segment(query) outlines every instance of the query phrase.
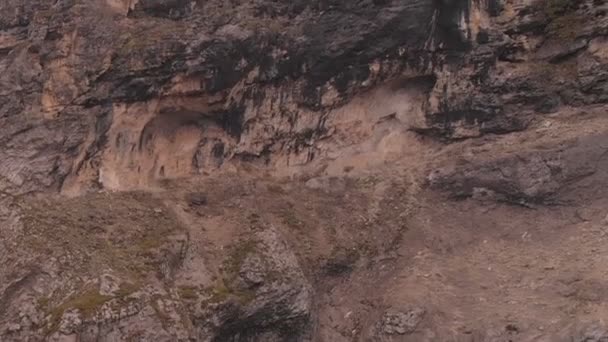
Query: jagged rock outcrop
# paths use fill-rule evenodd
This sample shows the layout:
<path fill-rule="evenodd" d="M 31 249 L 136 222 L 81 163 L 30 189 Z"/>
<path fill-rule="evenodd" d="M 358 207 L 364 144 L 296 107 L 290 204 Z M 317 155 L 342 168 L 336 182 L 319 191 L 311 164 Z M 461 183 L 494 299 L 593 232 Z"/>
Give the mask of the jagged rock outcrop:
<path fill-rule="evenodd" d="M 411 215 L 422 212 L 420 222 L 435 222 L 422 203 L 471 199 L 517 206 L 518 210 L 585 204 L 574 211 L 578 221 L 595 225 L 603 197 L 606 139 L 602 113 L 608 100 L 608 5 L 602 1 L 578 0 L 314 0 L 99 0 L 5 0 L 0 3 L 0 265 L 0 340 L 115 341 L 131 340 L 266 341 L 450 340 L 457 331 L 465 335 L 452 340 L 534 339 L 534 333 L 510 323 L 494 332 L 483 327 L 442 326 L 442 322 L 465 325 L 466 315 L 443 310 L 435 303 L 417 303 L 415 313 L 393 313 L 391 300 L 369 292 L 379 285 L 398 301 L 415 301 L 410 295 L 397 296 L 398 281 L 407 280 L 412 292 L 420 282 L 408 273 L 393 277 L 385 260 L 399 260 L 408 265 L 426 254 L 396 253 L 406 235 L 414 246 L 438 244 L 441 255 L 458 249 L 426 230 L 408 235 Z M 199 190 L 196 184 L 176 185 L 169 180 L 219 175 L 233 170 L 261 170 L 261 177 L 290 175 L 307 186 L 284 189 L 281 182 L 263 190 L 246 176 L 216 187 L 224 193 L 206 196 L 216 183 Z M 579 340 L 604 340 L 603 330 L 583 324 Z M 380 175 L 356 173 L 399 161 Z M 452 280 L 438 271 L 425 271 L 424 279 Z M 573 329 L 561 332 L 554 329 L 545 336 L 577 336 Z M 109 192 L 160 189 L 165 193 Z M 535 281 L 529 281 L 510 291 L 537 286 Z M 447 210 L 462 227 L 469 222 Z M 482 214 L 469 219 L 487 224 Z"/>
<path fill-rule="evenodd" d="M 4 4 L 2 26 L 6 36 L 3 61 L 3 88 L 7 92 L 1 112 L 11 139 L 20 139 L 34 151 L 47 149 L 44 158 L 20 151 L 7 151 L 4 176 L 7 183 L 26 188 L 67 186 L 73 176 L 80 181 L 100 182 L 104 187 L 121 188 L 135 185 L 143 178 L 169 177 L 211 170 L 234 156 L 242 158 L 268 158 L 271 153 L 283 151 L 296 161 L 305 162 L 315 154 L 311 144 L 331 128 L 325 126 L 328 109 L 342 103 L 364 83 L 368 88 L 375 81 L 391 77 L 408 68 L 407 63 L 419 63 L 434 9 L 432 2 L 377 4 L 370 2 L 333 4 L 322 2 L 311 4 L 224 3 L 219 1 L 138 3 L 133 5 L 126 1 L 90 4 L 67 2 L 36 1 L 28 4 L 16 2 Z M 53 147 L 35 145 L 35 138 L 49 129 L 60 136 Z M 386 54 L 397 55 L 409 55 L 381 68 Z M 44 164 L 45 175 L 24 167 L 33 163 Z M 19 113 L 38 113 L 26 119 Z M 19 13 L 19 21 L 11 20 L 15 13 Z M 14 90 L 10 85 L 15 83 L 22 85 Z M 60 140 L 69 135 L 70 141 Z"/>
<path fill-rule="evenodd" d="M 429 176 L 429 183 L 433 186 L 446 191 L 455 197 L 492 196 L 497 197 L 501 200 L 515 204 L 532 205 L 536 203 L 553 204 L 559 203 L 559 198 L 565 201 L 572 190 L 572 184 L 581 181 L 588 183 L 596 182 L 601 183 L 603 178 L 606 149 L 604 148 L 605 134 L 600 134 L 563 142 L 559 145 L 548 148 L 541 148 L 518 153 L 506 153 L 502 158 L 498 156 L 490 161 L 472 160 L 465 165 L 451 169 L 435 169 Z M 589 191 L 586 196 L 597 197 L 596 193 Z"/>
<path fill-rule="evenodd" d="M 212 171 L 230 159 L 255 160 L 286 166 L 301 164 L 332 153 L 318 141 L 334 138 L 347 125 L 337 110 L 356 95 L 392 80 L 388 102 L 404 101 L 394 97 L 409 96 L 410 106 L 393 113 L 389 102 L 378 118 L 393 115 L 406 128 L 449 140 L 522 130 L 538 115 L 554 111 L 559 107 L 605 103 L 604 7 L 593 3 L 550 0 L 530 4 L 493 1 L 412 1 L 303 2 L 137 1 L 116 0 L 87 4 L 75 1 L 36 1 L 30 2 L 10 1 L 2 4 L 1 42 L 3 146 L 2 189 L 17 188 L 22 192 L 45 188 L 70 190 L 99 186 L 118 189 L 145 186 L 150 180 Z"/>
<path fill-rule="evenodd" d="M 108 203 L 108 194 L 90 195 L 82 199 L 33 201 L 19 204 L 14 213 L 24 220 L 13 224 L 18 236 L 3 239 L 9 249 L 2 252 L 3 268 L 0 272 L 3 279 L 0 316 L 2 341 L 63 341 L 82 340 L 109 341 L 146 340 L 169 341 L 181 340 L 218 341 L 246 340 L 251 341 L 300 340 L 307 335 L 312 302 L 312 290 L 297 259 L 277 230 L 258 223 L 253 231 L 242 231 L 243 238 L 232 243 L 221 257 L 219 270 L 214 270 L 214 262 L 197 246 L 192 246 L 188 231 L 175 220 L 171 211 L 158 200 L 139 193 L 114 196 Z M 183 265 L 190 260 L 195 260 L 195 265 Z"/>

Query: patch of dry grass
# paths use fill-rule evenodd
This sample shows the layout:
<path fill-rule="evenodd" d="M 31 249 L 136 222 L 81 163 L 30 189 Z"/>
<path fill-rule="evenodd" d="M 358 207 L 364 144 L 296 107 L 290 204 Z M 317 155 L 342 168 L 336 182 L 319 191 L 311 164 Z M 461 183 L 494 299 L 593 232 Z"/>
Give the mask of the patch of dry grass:
<path fill-rule="evenodd" d="M 178 293 L 182 299 L 189 300 L 194 300 L 198 299 L 199 295 L 199 291 L 198 288 L 190 286 L 181 286 L 179 287 L 178 288 Z"/>
<path fill-rule="evenodd" d="M 63 316 L 66 311 L 74 310 L 78 310 L 84 318 L 90 318 L 107 302 L 115 297 L 109 296 L 101 295 L 96 287 L 88 287 L 82 291 L 71 296 L 64 302 L 52 308 L 48 312 L 49 319 L 46 332 L 44 333 L 47 335 L 57 330 Z M 48 311 L 51 301 L 50 297 L 42 300 L 46 304 L 45 307 Z"/>
<path fill-rule="evenodd" d="M 94 194 L 75 199 L 58 198 L 31 201 L 22 206 L 24 214 L 23 219 L 26 245 L 38 254 L 57 258 L 65 270 L 81 275 L 96 274 L 99 269 L 110 268 L 122 277 L 137 283 L 147 273 L 154 270 L 156 264 L 155 259 L 160 257 L 159 251 L 172 237 L 185 231 L 176 218 L 157 200 L 146 194 L 139 193 L 110 194 Z"/>

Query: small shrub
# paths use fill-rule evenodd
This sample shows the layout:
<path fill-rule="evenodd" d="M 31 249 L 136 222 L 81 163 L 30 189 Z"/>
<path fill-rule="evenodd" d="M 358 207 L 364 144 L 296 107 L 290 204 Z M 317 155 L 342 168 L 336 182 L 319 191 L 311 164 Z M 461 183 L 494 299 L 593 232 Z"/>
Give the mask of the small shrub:
<path fill-rule="evenodd" d="M 194 287 L 183 286 L 178 288 L 178 292 L 180 296 L 182 299 L 191 300 L 195 300 L 199 297 L 198 288 Z"/>
<path fill-rule="evenodd" d="M 124 298 L 129 296 L 135 292 L 139 290 L 139 288 L 137 285 L 130 283 L 121 283 L 120 287 L 119 288 L 116 292 L 115 294 L 116 298 L 124 299 Z"/>
<path fill-rule="evenodd" d="M 223 281 L 220 281 L 216 286 L 211 289 L 211 297 L 209 301 L 213 303 L 219 303 L 227 300 L 231 294 L 231 290 L 227 287 Z"/>

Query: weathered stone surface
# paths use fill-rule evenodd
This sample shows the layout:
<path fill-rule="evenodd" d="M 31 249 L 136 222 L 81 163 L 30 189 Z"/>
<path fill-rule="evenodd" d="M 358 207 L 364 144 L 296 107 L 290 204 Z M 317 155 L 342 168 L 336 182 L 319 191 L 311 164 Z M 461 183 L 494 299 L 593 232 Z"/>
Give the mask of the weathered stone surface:
<path fill-rule="evenodd" d="M 319 322 L 320 296 L 325 292 L 341 305 L 348 300 L 332 291 L 345 279 L 391 269 L 381 253 L 400 245 L 418 189 L 447 192 L 451 197 L 495 200 L 530 207 L 567 203 L 580 196 L 589 201 L 602 198 L 608 171 L 604 125 L 569 132 L 567 119 L 543 127 L 544 119 L 581 109 L 581 115 L 569 120 L 584 120 L 584 108 L 602 108 L 608 101 L 608 10 L 602 1 L 571 1 L 293 0 L 101 0 L 0 0 L 0 323 L 0 341 L 307 341 L 322 336 L 338 341 L 356 340 L 378 323 L 377 306 L 366 294 L 348 303 L 355 309 L 326 311 L 332 322 Z M 335 176 L 387 164 L 394 155 L 407 156 L 405 176 L 392 169 L 390 177 L 409 179 L 411 189 L 401 190 L 372 178 L 359 180 L 371 189 L 365 211 L 346 207 L 349 216 L 341 223 L 326 210 L 304 218 L 313 222 L 306 226 L 296 210 L 316 206 L 305 196 L 284 208 L 267 207 L 272 221 L 288 227 L 257 222 L 256 201 L 240 202 L 248 191 L 227 191 L 219 209 L 207 196 L 214 186 L 173 199 L 138 193 L 109 194 L 104 191 L 149 189 L 159 181 L 212 174 L 240 168 L 307 177 L 306 186 L 334 207 L 363 201 L 356 196 L 345 198 L 353 183 Z M 440 309 L 386 313 L 379 332 L 391 339 L 436 340 L 445 337 Z M 428 189 L 419 174 L 448 148 L 474 139 L 478 145 L 501 145 L 497 137 L 521 132 L 529 142 L 554 129 L 559 135 L 546 146 L 485 152 L 441 163 L 428 174 Z M 480 329 L 464 332 L 489 341 L 520 334 L 501 325 L 496 333 Z M 606 335 L 600 328 L 579 334 L 569 330 L 563 336 L 602 342 Z M 455 250 L 444 235 L 438 238 L 441 252 Z M 279 186 L 272 189 L 277 203 L 289 192 Z M 251 223 L 232 217 L 251 211 Z M 414 336 L 427 317 L 432 327 Z M 428 246 L 427 231 L 423 231 L 420 245 Z M 53 197 L 57 193 L 80 198 Z"/>
<path fill-rule="evenodd" d="M 252 240 L 241 242 L 229 256 L 225 264 L 225 285 L 233 291 L 226 302 L 221 303 L 204 314 L 204 322 L 198 335 L 200 341 L 236 341 L 243 339 L 254 341 L 266 341 L 269 335 L 278 335 L 269 341 L 302 340 L 309 332 L 312 301 L 312 288 L 303 274 L 296 258 L 277 231 L 271 228 L 256 233 Z M 203 321 L 203 316 L 196 319 Z"/>
<path fill-rule="evenodd" d="M 429 184 L 433 187 L 447 191 L 451 196 L 463 198 L 475 196 L 484 192 L 510 203 L 526 205 L 535 204 L 555 204 L 559 195 L 563 198 L 567 198 L 569 187 L 572 183 L 584 184 L 592 182 L 605 182 L 603 169 L 605 152 L 604 143 L 607 138 L 605 134 L 599 134 L 575 141 L 566 142 L 554 149 L 549 149 L 520 153 L 510 156 L 498 157 L 489 161 L 472 161 L 460 167 L 433 170 L 428 177 Z M 589 191 L 586 195 L 590 197 L 599 196 L 596 191 Z"/>
<path fill-rule="evenodd" d="M 600 7 L 584 3 L 554 11 L 539 5 L 464 2 L 402 1 L 267 2 L 177 1 L 110 1 L 93 3 L 37 1 L 27 3 L 14 0 L 2 4 L 0 55 L 1 84 L 0 116 L 3 126 L 1 188 L 24 192 L 47 188 L 71 191 L 99 186 L 117 189 L 145 186 L 150 180 L 213 171 L 231 159 L 260 160 L 272 164 L 305 163 L 330 153 L 314 142 L 341 128 L 342 122 L 332 120 L 333 110 L 358 94 L 388 80 L 407 80 L 424 92 L 418 103 L 423 110 L 408 128 L 446 140 L 523 130 L 537 113 L 553 112 L 561 105 L 577 106 L 604 102 L 605 66 L 597 52 L 605 24 Z M 566 28 L 561 22 L 571 17 L 574 26 Z"/>
<path fill-rule="evenodd" d="M 417 327 L 423 319 L 426 310 L 419 308 L 415 308 L 404 312 L 387 312 L 383 315 L 380 326 L 382 333 L 389 335 L 402 335 L 409 334 L 415 331 Z"/>

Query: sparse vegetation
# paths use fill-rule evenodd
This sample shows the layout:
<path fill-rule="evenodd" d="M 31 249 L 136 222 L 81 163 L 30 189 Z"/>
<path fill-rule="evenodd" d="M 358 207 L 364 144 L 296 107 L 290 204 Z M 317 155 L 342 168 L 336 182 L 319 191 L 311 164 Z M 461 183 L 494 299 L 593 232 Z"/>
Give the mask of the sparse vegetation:
<path fill-rule="evenodd" d="M 85 317 L 89 317 L 93 315 L 102 305 L 114 297 L 109 296 L 101 295 L 97 289 L 91 289 L 79 294 L 62 305 L 60 308 L 69 309 L 76 309 L 80 311 Z"/>
<path fill-rule="evenodd" d="M 216 286 L 210 289 L 209 290 L 211 296 L 209 300 L 210 303 L 217 303 L 225 301 L 228 299 L 232 292 L 225 284 L 221 279 Z"/>
<path fill-rule="evenodd" d="M 298 218 L 295 212 L 292 208 L 286 208 L 281 211 L 280 210 L 280 215 L 284 224 L 289 227 L 299 229 L 303 227 L 304 226 L 303 222 L 299 219 Z"/>
<path fill-rule="evenodd" d="M 155 250 L 159 248 L 165 241 L 164 237 L 160 234 L 154 234 L 150 236 L 148 236 L 138 242 L 136 246 L 138 251 L 143 255 L 152 250 Z"/>
<path fill-rule="evenodd" d="M 245 260 L 250 253 L 255 253 L 257 245 L 257 241 L 249 239 L 241 241 L 232 247 L 228 255 L 223 264 L 224 276 L 229 282 L 233 282 L 239 272 L 242 265 Z"/>
<path fill-rule="evenodd" d="M 23 222 L 27 246 L 37 252 L 43 251 L 45 255 L 54 256 L 61 260 L 60 268 L 83 275 L 103 267 L 112 269 L 120 278 L 128 280 L 132 283 L 138 283 L 151 271 L 158 267 L 161 247 L 173 236 L 182 235 L 183 229 L 169 210 L 153 211 L 163 205 L 159 201 L 140 193 L 125 193 L 118 195 L 112 195 L 111 201 L 105 194 L 91 194 L 82 199 L 57 199 L 42 201 L 32 201 L 23 207 L 25 215 Z"/>
<path fill-rule="evenodd" d="M 235 297 L 241 305 L 246 305 L 250 303 L 255 299 L 256 295 L 254 291 L 250 290 L 241 290 L 239 291 L 234 291 L 233 293 Z"/>
<path fill-rule="evenodd" d="M 304 223 L 298 216 L 297 211 L 294 204 L 290 202 L 285 202 L 285 204 L 277 213 L 281 219 L 282 223 L 291 228 L 300 229 L 304 227 Z"/>
<path fill-rule="evenodd" d="M 71 310 L 78 310 L 83 317 L 88 318 L 92 317 L 99 309 L 104 304 L 113 298 L 113 297 L 100 294 L 96 288 L 89 288 L 72 296 L 65 302 L 53 308 L 48 314 L 50 318 L 46 333 L 47 334 L 51 333 L 57 330 L 65 312 Z M 47 297 L 44 301 L 48 310 L 50 299 Z"/>
<path fill-rule="evenodd" d="M 140 287 L 136 285 L 131 283 L 125 282 L 123 284 L 122 282 L 118 290 L 116 291 L 115 296 L 118 298 L 123 299 L 138 291 Z"/>
<path fill-rule="evenodd" d="M 189 286 L 181 286 L 179 287 L 178 288 L 178 292 L 181 298 L 187 300 L 195 300 L 199 297 L 198 288 Z"/>
<path fill-rule="evenodd" d="M 37 305 L 46 315 L 48 322 L 45 330 L 46 334 L 56 331 L 65 312 L 76 309 L 85 318 L 92 318 L 105 303 L 111 302 L 111 310 L 117 309 L 137 299 L 131 295 L 141 289 L 141 284 L 155 271 L 159 270 L 163 255 L 160 251 L 167 242 L 183 235 L 183 228 L 168 210 L 154 210 L 163 207 L 161 202 L 148 195 L 140 193 L 122 193 L 117 195 L 91 194 L 79 199 L 53 198 L 45 200 L 31 201 L 23 205 L 24 219 L 25 245 L 36 253 L 42 253 L 58 260 L 58 266 L 67 274 L 76 274 L 82 278 L 96 278 L 100 269 L 111 269 L 119 279 L 124 280 L 113 295 L 101 295 L 97 286 L 76 283 L 72 282 L 68 288 L 58 290 L 51 295 L 38 299 Z M 70 294 L 75 288 L 77 293 Z"/>
<path fill-rule="evenodd" d="M 206 303 L 208 304 L 225 302 L 231 298 L 236 299 L 240 304 L 245 305 L 249 303 L 255 299 L 255 291 L 247 289 L 241 289 L 236 286 L 235 282 L 243 263 L 250 254 L 256 253 L 258 242 L 250 239 L 241 241 L 233 246 L 230 250 L 228 255 L 223 263 L 223 276 L 217 280 L 214 286 L 203 290 L 207 297 Z"/>
<path fill-rule="evenodd" d="M 42 311 L 46 312 L 48 309 L 50 302 L 50 298 L 48 297 L 41 297 L 37 299 L 37 308 Z"/>
<path fill-rule="evenodd" d="M 213 287 L 206 290 L 210 298 L 206 302 L 207 304 L 211 304 L 224 302 L 231 298 L 236 299 L 241 305 L 245 305 L 249 303 L 255 299 L 255 292 L 250 290 L 236 290 L 226 285 L 225 281 L 221 280 Z"/>

